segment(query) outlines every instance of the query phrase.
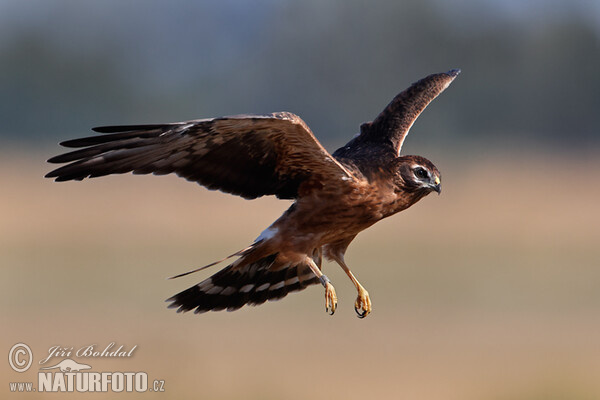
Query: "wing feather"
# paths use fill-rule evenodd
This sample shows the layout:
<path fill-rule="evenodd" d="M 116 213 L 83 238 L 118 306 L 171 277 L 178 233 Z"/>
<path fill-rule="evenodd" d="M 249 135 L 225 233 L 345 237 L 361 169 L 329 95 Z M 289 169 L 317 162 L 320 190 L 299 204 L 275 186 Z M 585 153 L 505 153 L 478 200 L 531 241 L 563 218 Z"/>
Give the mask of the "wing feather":
<path fill-rule="evenodd" d="M 253 115 L 216 118 L 161 125 L 118 126 L 93 128 L 97 132 L 109 134 L 71 140 L 61 143 L 65 147 L 79 149 L 50 158 L 50 163 L 67 163 L 45 175 L 58 181 L 77 180 L 92 177 L 131 172 L 135 174 L 155 174 L 160 175 L 172 173 L 205 186 L 211 189 L 239 195 L 246 198 L 255 198 L 266 195 L 275 195 L 280 198 L 295 198 L 298 194 L 298 188 L 303 182 L 318 180 L 324 184 L 328 181 L 352 178 L 351 174 L 322 147 L 305 123 L 296 115 L 289 113 L 276 113 L 264 116 Z"/>
<path fill-rule="evenodd" d="M 430 75 L 414 83 L 408 88 L 397 95 L 373 121 L 362 124 L 360 134 L 343 147 L 337 150 L 333 155 L 338 158 L 353 158 L 360 157 L 366 151 L 372 155 L 377 153 L 381 154 L 386 152 L 395 157 L 399 156 L 404 141 L 410 129 L 418 117 L 429 104 L 433 100 L 447 88 L 460 72 L 458 68 L 447 72 Z"/>

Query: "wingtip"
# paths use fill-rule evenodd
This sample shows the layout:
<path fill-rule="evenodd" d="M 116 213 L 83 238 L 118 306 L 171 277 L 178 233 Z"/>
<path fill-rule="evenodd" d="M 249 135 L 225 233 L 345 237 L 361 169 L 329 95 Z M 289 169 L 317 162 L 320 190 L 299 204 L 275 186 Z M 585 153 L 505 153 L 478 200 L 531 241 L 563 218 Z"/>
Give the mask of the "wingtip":
<path fill-rule="evenodd" d="M 457 76 L 461 73 L 461 69 L 452 69 L 445 73 L 449 76 L 452 77 L 454 77 L 453 78 Z"/>
<path fill-rule="evenodd" d="M 114 126 L 97 126 L 90 129 L 93 131 L 99 133 L 114 133 Z"/>

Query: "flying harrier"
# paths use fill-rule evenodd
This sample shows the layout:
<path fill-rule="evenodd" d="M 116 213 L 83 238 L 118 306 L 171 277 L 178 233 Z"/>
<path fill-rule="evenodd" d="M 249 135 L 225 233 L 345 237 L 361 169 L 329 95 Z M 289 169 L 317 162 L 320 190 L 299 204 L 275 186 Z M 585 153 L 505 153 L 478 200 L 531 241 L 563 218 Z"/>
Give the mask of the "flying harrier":
<path fill-rule="evenodd" d="M 449 86 L 461 70 L 427 76 L 396 96 L 374 120 L 361 125 L 360 134 L 332 154 L 327 152 L 301 118 L 286 111 L 267 115 L 243 115 L 166 124 L 98 127 L 92 130 L 106 134 L 61 142 L 64 147 L 80 149 L 51 158 L 50 163 L 68 163 L 45 175 L 60 182 L 123 173 L 162 175 L 172 173 L 207 187 L 251 199 L 267 195 L 294 200 L 293 204 L 249 246 L 226 258 L 238 257 L 233 263 L 201 282 L 167 299 L 178 312 L 193 310 L 197 313 L 222 310 L 234 311 L 247 304 L 254 305 L 282 298 L 289 293 L 320 282 L 325 287 L 325 310 L 333 315 L 338 304 L 334 286 L 321 270 L 322 256 L 339 264 L 359 291 L 354 308 L 361 319 L 371 312 L 370 296 L 351 272 L 344 259 L 346 249 L 358 233 L 380 220 L 409 207 L 431 192 L 441 192 L 440 171 L 428 160 L 419 156 L 400 156 L 401 147 L 413 123 L 430 102 Z"/>

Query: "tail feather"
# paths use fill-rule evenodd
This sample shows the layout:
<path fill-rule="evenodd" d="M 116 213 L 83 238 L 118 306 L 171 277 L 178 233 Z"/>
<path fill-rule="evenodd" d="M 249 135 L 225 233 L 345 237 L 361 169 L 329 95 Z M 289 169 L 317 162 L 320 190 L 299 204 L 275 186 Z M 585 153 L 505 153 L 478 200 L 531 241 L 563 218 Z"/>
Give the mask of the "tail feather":
<path fill-rule="evenodd" d="M 308 265 L 304 264 L 293 265 L 279 261 L 277 252 L 249 264 L 239 263 L 243 258 L 226 267 L 212 276 L 166 300 L 170 303 L 169 308 L 176 308 L 179 313 L 193 310 L 197 313 L 222 310 L 233 311 L 238 309 L 247 304 L 252 305 L 258 305 L 268 301 L 281 299 L 291 292 L 301 290 L 309 286 L 320 282 Z"/>
<path fill-rule="evenodd" d="M 257 242 L 249 246 L 244 249 L 238 251 L 222 259 L 203 266 L 190 271 L 173 276 L 167 279 L 174 279 L 188 275 L 208 268 L 218 264 L 231 258 L 238 256 L 242 256 L 248 253 L 256 247 L 259 242 Z"/>

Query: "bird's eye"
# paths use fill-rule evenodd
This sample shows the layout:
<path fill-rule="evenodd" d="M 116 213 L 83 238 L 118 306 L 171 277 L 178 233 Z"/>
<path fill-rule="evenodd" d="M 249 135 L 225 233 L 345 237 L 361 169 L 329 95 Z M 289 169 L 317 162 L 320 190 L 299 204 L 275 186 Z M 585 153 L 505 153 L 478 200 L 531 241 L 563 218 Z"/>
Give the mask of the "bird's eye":
<path fill-rule="evenodd" d="M 418 178 L 425 179 L 428 177 L 428 174 L 426 170 L 422 168 L 418 168 L 415 170 L 415 174 Z"/>

